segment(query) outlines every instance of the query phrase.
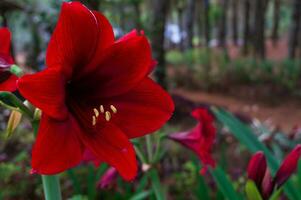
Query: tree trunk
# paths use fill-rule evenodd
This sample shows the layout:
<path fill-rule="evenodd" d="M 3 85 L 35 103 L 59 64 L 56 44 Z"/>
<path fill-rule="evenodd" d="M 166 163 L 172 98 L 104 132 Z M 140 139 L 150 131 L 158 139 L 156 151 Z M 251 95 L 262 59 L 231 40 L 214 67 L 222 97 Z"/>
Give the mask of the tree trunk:
<path fill-rule="evenodd" d="M 169 4 L 169 0 L 153 0 L 152 3 L 153 8 L 152 11 L 152 25 L 151 29 L 152 35 L 152 43 L 153 55 L 156 60 L 157 60 L 158 64 L 158 65 L 155 72 L 155 76 L 158 82 L 162 87 L 166 89 L 167 88 L 166 71 L 165 55 L 164 42 L 164 36 L 165 26 L 167 15 L 168 8 Z"/>
<path fill-rule="evenodd" d="M 101 4 L 101 0 L 80 0 L 81 2 L 82 3 L 88 7 L 93 10 L 99 10 L 100 4 Z"/>
<path fill-rule="evenodd" d="M 251 7 L 250 0 L 244 0 L 244 17 L 243 38 L 243 55 L 247 55 L 249 53 L 249 49 L 250 29 L 250 11 Z"/>
<path fill-rule="evenodd" d="M 236 47 L 238 44 L 238 0 L 232 0 L 232 30 L 233 42 Z"/>
<path fill-rule="evenodd" d="M 224 48 L 225 46 L 226 48 L 226 43 L 227 27 L 227 16 L 228 4 L 228 0 L 220 0 L 220 5 L 222 9 L 222 13 L 220 17 L 218 30 L 219 46 Z"/>
<path fill-rule="evenodd" d="M 293 59 L 296 57 L 296 53 L 298 45 L 299 42 L 301 43 L 301 41 L 299 41 L 298 40 L 300 30 L 301 16 L 301 1 L 299 0 L 293 0 L 293 3 L 292 8 L 293 6 L 292 20 L 289 41 L 289 58 Z"/>
<path fill-rule="evenodd" d="M 41 44 L 41 40 L 38 28 L 38 24 L 34 21 L 34 17 L 33 15 L 29 15 L 28 18 L 28 20 L 30 24 L 32 39 L 32 50 L 29 55 L 29 66 L 30 66 L 34 69 L 38 70 L 40 66 L 39 65 L 38 58 L 42 50 L 40 44 Z"/>
<path fill-rule="evenodd" d="M 186 8 L 184 24 L 186 33 L 185 42 L 185 49 L 192 49 L 193 47 L 193 34 L 194 16 L 195 10 L 196 0 L 188 0 L 187 4 L 187 8 Z"/>
<path fill-rule="evenodd" d="M 209 15 L 210 11 L 210 0 L 203 0 L 204 7 L 203 5 L 204 11 L 204 25 L 205 41 L 206 47 L 209 47 L 211 38 L 211 27 Z"/>
<path fill-rule="evenodd" d="M 8 25 L 7 18 L 4 11 L 1 11 L 2 23 L 2 27 L 7 27 Z"/>
<path fill-rule="evenodd" d="M 135 0 L 137 1 L 133 1 L 133 5 L 135 13 L 135 28 L 138 30 L 142 30 L 143 28 L 141 22 L 141 16 L 140 5 L 141 1 L 139 0 Z"/>
<path fill-rule="evenodd" d="M 254 48 L 254 54 L 255 58 L 264 59 L 265 59 L 265 14 L 267 1 L 265 0 L 256 0 L 255 5 L 255 13 L 254 27 L 253 25 L 254 31 L 254 38 L 253 42 Z"/>
<path fill-rule="evenodd" d="M 180 37 L 179 46 L 180 51 L 183 51 L 184 49 L 183 31 L 184 27 L 183 29 L 183 8 L 181 6 L 177 6 L 177 10 L 178 14 L 177 12 L 178 16 L 177 14 L 178 20 L 177 18 L 178 24 Z"/>
<path fill-rule="evenodd" d="M 273 45 L 276 46 L 278 41 L 279 35 L 279 30 L 280 14 L 280 7 L 281 1 L 279 0 L 274 0 L 274 5 L 273 22 L 272 33 L 271 38 L 273 42 Z"/>
<path fill-rule="evenodd" d="M 203 16 L 201 14 L 203 11 L 203 6 L 202 1 L 198 0 L 200 1 L 196 1 L 196 8 L 195 12 L 196 16 L 196 23 L 195 23 L 197 27 L 198 42 L 198 46 L 201 46 L 202 44 L 202 39 L 203 35 L 202 37 L 203 31 Z"/>

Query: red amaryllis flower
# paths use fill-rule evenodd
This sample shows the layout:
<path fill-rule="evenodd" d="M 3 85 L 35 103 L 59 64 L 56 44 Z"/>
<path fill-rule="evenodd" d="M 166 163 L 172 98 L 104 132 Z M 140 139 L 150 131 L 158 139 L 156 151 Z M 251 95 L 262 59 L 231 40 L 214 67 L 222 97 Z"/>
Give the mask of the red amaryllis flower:
<path fill-rule="evenodd" d="M 16 82 L 18 78 L 13 74 L 10 72 L 10 68 L 13 63 L 14 63 L 12 58 L 10 54 L 11 34 L 8 28 L 0 28 L 0 91 L 15 91 L 16 89 Z"/>
<path fill-rule="evenodd" d="M 262 152 L 258 152 L 252 156 L 248 166 L 248 178 L 254 181 L 256 184 L 261 193 L 264 198 L 268 198 L 272 193 L 275 188 L 278 188 L 282 186 L 294 172 L 296 170 L 298 163 L 298 161 L 301 155 L 301 145 L 297 145 L 287 156 L 283 161 L 274 178 L 272 178 L 272 177 L 268 168 L 267 169 L 266 159 L 263 153 Z"/>
<path fill-rule="evenodd" d="M 180 143 L 191 150 L 195 152 L 201 161 L 202 161 L 203 167 L 200 172 L 203 174 L 206 172 L 208 165 L 215 167 L 215 162 L 211 155 L 212 148 L 215 138 L 216 133 L 216 129 L 213 124 L 213 117 L 206 109 L 202 108 L 198 108 L 191 113 L 194 118 L 199 122 L 194 128 L 188 131 L 181 132 L 170 134 L 169 138 Z"/>
<path fill-rule="evenodd" d="M 43 111 L 37 138 L 32 151 L 32 168 L 41 174 L 53 174 L 61 172 L 76 165 L 82 160 L 84 151 L 89 150 L 99 161 L 108 163 L 117 169 L 124 179 L 130 180 L 135 177 L 137 169 L 136 156 L 132 145 L 129 139 L 145 135 L 161 127 L 170 117 L 174 108 L 171 98 L 162 88 L 148 77 L 152 63 L 151 49 L 146 37 L 134 31 L 115 42 L 111 25 L 103 15 L 95 11 L 91 11 L 78 2 L 72 3 L 63 3 L 61 13 L 56 27 L 49 43 L 46 56 L 46 69 L 36 74 L 23 76 L 18 82 L 20 93 L 32 103 Z"/>

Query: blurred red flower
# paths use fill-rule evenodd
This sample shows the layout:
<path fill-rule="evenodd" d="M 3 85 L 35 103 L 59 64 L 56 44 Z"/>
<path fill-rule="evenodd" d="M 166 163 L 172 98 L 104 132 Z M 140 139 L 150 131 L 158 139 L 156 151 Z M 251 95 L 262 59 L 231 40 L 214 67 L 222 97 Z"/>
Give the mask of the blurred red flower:
<path fill-rule="evenodd" d="M 116 169 L 114 167 L 110 167 L 102 176 L 99 181 L 98 180 L 97 187 L 98 187 L 102 189 L 106 188 L 111 185 L 115 183 L 118 177 L 118 173 Z"/>
<path fill-rule="evenodd" d="M 11 66 L 14 62 L 10 54 L 11 36 L 11 34 L 8 28 L 0 28 L 0 91 L 11 91 L 11 92 L 16 90 L 16 86 L 17 76 L 13 74 L 9 71 Z"/>
<path fill-rule="evenodd" d="M 77 1 L 70 3 L 63 3 L 59 19 L 48 46 L 46 57 L 47 69 L 32 75 L 25 75 L 17 82 L 20 93 L 32 103 L 43 111 L 37 138 L 32 151 L 32 168 L 41 174 L 56 174 L 76 165 L 82 160 L 84 151 L 88 150 L 101 162 L 107 162 L 116 169 L 124 179 L 131 180 L 136 176 L 137 170 L 135 151 L 129 139 L 142 136 L 158 129 L 169 119 L 174 109 L 173 103 L 169 95 L 161 87 L 148 77 L 152 63 L 151 48 L 146 37 L 133 31 L 115 42 L 112 27 L 108 21 L 102 14 L 95 11 L 91 11 Z"/>
<path fill-rule="evenodd" d="M 301 145 L 299 144 L 289 153 L 283 161 L 274 178 L 273 179 L 271 175 L 266 163 L 266 159 L 263 152 L 258 152 L 252 156 L 248 166 L 248 178 L 254 181 L 256 184 L 263 197 L 266 199 L 271 196 L 274 189 L 282 186 L 295 171 L 297 167 L 299 159 L 301 155 Z"/>
<path fill-rule="evenodd" d="M 188 131 L 174 133 L 169 135 L 169 138 L 173 140 L 178 142 L 186 147 L 196 153 L 200 160 L 202 161 L 203 167 L 200 172 L 201 174 L 205 174 L 207 169 L 208 165 L 214 167 L 216 164 L 214 160 L 211 155 L 212 148 L 215 140 L 216 133 L 216 129 L 213 124 L 213 116 L 209 113 L 207 109 L 199 108 L 194 110 L 191 114 L 199 123 L 192 129 Z"/>

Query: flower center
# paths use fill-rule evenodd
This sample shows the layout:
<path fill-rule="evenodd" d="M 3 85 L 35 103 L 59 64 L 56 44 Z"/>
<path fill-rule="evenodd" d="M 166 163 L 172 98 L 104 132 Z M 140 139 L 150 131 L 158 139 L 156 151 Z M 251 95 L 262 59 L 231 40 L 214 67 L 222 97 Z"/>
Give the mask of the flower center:
<path fill-rule="evenodd" d="M 92 125 L 95 126 L 97 122 L 98 117 L 101 117 L 103 114 L 103 116 L 106 121 L 110 121 L 113 115 L 117 113 L 117 109 L 114 105 L 110 105 L 110 110 L 105 110 L 105 108 L 102 104 L 101 106 L 100 104 L 99 109 L 95 108 L 93 108 L 94 115 L 92 117 Z M 112 115 L 111 113 L 112 111 Z"/>

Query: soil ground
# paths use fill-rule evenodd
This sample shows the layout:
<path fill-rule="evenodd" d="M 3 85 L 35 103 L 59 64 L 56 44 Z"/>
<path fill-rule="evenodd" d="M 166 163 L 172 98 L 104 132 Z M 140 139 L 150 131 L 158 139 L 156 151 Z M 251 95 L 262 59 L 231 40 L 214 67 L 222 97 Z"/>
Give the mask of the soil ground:
<path fill-rule="evenodd" d="M 237 112 L 242 113 L 251 117 L 259 119 L 261 121 L 277 127 L 286 132 L 290 131 L 295 125 L 301 126 L 301 103 L 294 99 L 288 99 L 281 103 L 272 105 L 264 103 L 261 101 L 257 101 L 254 99 L 243 99 L 231 96 L 226 94 L 216 93 L 209 93 L 201 91 L 188 91 L 184 89 L 175 89 L 171 92 L 177 95 L 182 96 L 194 102 L 199 103 L 206 103 L 225 107 L 233 112 Z"/>

